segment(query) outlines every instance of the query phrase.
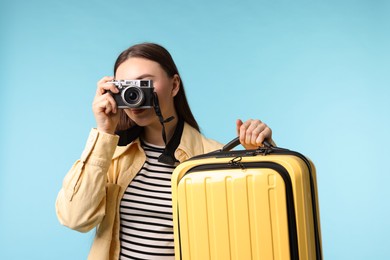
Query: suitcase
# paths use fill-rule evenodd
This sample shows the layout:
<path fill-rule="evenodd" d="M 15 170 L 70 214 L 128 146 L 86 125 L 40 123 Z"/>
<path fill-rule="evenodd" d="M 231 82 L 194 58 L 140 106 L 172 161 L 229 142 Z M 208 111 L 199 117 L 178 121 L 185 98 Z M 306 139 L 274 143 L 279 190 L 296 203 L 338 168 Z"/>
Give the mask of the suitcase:
<path fill-rule="evenodd" d="M 172 198 L 174 229 L 175 259 L 196 260 L 219 259 L 223 260 L 232 259 L 240 260 L 253 259 L 322 259 L 322 251 L 316 175 L 314 164 L 307 158 L 301 154 L 284 148 L 273 147 L 269 144 L 256 150 L 230 150 L 239 144 L 238 137 L 220 150 L 206 154 L 194 157 L 180 164 L 174 171 L 172 177 Z"/>

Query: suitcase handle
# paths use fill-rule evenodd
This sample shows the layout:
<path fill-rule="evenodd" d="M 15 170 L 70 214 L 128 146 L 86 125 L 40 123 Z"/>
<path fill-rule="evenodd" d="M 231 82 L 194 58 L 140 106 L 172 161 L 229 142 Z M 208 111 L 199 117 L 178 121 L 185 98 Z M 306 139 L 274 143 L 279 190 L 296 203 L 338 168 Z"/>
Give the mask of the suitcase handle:
<path fill-rule="evenodd" d="M 235 138 L 224 146 L 223 147 L 221 150 L 222 151 L 229 151 L 236 147 L 236 146 L 240 145 L 240 142 L 239 137 L 237 137 Z M 273 147 L 269 142 L 265 141 L 263 143 L 266 148 L 273 148 Z"/>

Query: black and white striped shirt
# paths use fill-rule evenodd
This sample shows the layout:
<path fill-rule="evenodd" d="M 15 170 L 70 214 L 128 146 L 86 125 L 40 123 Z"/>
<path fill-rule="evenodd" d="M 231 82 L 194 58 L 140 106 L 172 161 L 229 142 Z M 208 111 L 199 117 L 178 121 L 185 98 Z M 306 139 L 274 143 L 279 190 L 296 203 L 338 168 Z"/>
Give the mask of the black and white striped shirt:
<path fill-rule="evenodd" d="M 143 167 L 130 184 L 126 190 L 120 205 L 120 240 L 121 250 L 119 259 L 174 259 L 174 250 L 173 227 L 171 196 L 171 175 L 175 167 L 158 162 L 158 158 L 164 150 L 164 147 L 158 147 L 150 144 L 142 143 L 144 149 L 146 154 L 146 161 Z"/>

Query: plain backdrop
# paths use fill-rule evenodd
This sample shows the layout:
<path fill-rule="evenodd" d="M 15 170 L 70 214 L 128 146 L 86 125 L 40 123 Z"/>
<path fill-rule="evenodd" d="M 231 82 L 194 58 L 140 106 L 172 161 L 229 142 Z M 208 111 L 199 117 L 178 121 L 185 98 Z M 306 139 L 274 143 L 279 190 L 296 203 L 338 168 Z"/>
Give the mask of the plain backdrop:
<path fill-rule="evenodd" d="M 235 119 L 259 118 L 272 127 L 274 139 L 279 146 L 299 151 L 312 159 L 317 168 L 324 259 L 390 259 L 389 244 L 390 224 L 389 188 L 390 102 L 390 3 L 384 0 L 272 0 L 213 0 L 145 0 L 141 1 L 125 0 L 106 1 L 100 0 L 74 0 L 60 1 L 38 0 L 1 0 L 0 5 L 0 117 L 0 259 L 86 259 L 95 231 L 83 234 L 59 225 L 55 212 L 55 200 L 65 174 L 81 153 L 90 130 L 95 124 L 91 107 L 97 81 L 103 76 L 113 74 L 112 69 L 117 55 L 132 44 L 149 41 L 161 44 L 171 52 L 182 76 L 191 107 L 205 135 L 222 142 L 229 142 L 236 134 Z"/>

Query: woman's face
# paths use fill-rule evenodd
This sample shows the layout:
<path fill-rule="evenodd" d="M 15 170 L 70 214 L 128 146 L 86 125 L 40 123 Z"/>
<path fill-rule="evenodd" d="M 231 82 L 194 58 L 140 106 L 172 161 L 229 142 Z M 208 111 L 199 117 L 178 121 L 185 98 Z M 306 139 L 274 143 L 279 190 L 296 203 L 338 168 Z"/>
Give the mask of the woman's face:
<path fill-rule="evenodd" d="M 115 78 L 117 80 L 138 80 L 142 79 L 149 80 L 153 80 L 154 91 L 157 93 L 163 117 L 166 118 L 173 116 L 177 117 L 173 101 L 173 99 L 179 90 L 180 80 L 178 75 L 176 75 L 171 79 L 157 62 L 142 58 L 130 58 L 124 62 L 117 68 Z M 139 126 L 159 126 L 160 124 L 159 120 L 153 108 L 146 109 L 128 108 L 129 109 L 124 109 L 126 114 Z"/>

